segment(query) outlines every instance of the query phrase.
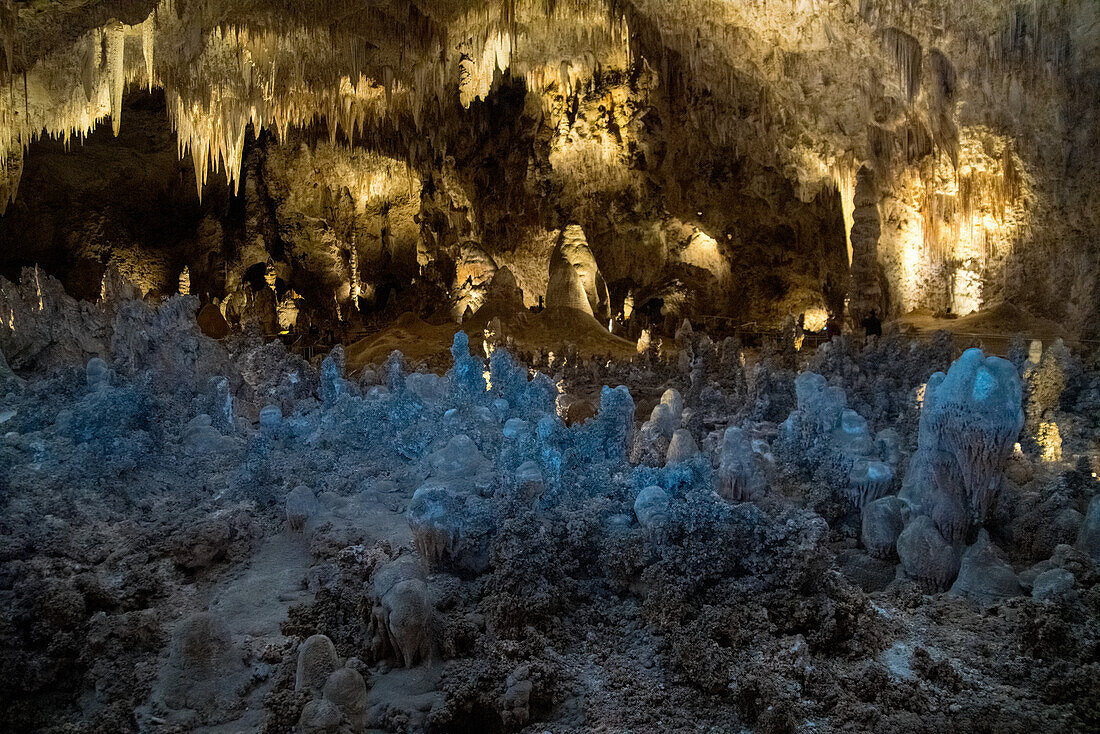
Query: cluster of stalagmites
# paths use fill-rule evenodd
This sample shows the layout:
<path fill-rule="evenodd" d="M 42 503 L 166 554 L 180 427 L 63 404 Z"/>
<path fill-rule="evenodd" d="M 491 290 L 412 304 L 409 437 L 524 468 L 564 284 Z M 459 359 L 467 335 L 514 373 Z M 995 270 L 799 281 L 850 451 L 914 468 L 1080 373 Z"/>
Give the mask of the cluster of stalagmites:
<path fill-rule="evenodd" d="M 784 457 L 843 492 L 845 496 L 856 508 L 861 509 L 887 493 L 893 486 L 899 454 L 899 439 L 895 431 L 886 428 L 874 435 L 865 418 L 847 407 L 847 399 L 843 388 L 828 385 L 824 377 L 812 372 L 803 372 L 795 381 L 797 407 L 780 427 L 779 446 Z"/>
<path fill-rule="evenodd" d="M 986 356 L 978 349 L 967 350 L 946 373 L 933 374 L 925 387 L 916 452 L 912 458 L 900 495 L 914 517 L 897 538 L 897 552 L 907 573 L 933 588 L 942 588 L 959 576 L 955 591 L 968 594 L 973 564 L 1003 570 L 1004 561 L 998 561 L 984 534 L 965 553 L 961 549 L 986 520 L 987 515 L 1000 490 L 1006 465 L 1023 425 L 1021 382 L 1014 366 L 1008 360 Z"/>
<path fill-rule="evenodd" d="M 308 691 L 314 697 L 303 707 L 298 724 L 303 734 L 318 734 L 341 731 L 354 733 L 364 731 L 367 699 L 367 688 L 363 678 L 357 668 L 359 661 L 355 659 L 341 661 L 331 640 L 326 635 L 313 635 L 299 645 L 295 681 L 295 691 Z"/>
<path fill-rule="evenodd" d="M 930 590 L 945 590 L 987 604 L 1022 592 L 1017 576 L 986 528 L 999 501 L 1004 502 L 1001 485 L 1026 419 L 1020 373 L 1013 363 L 970 348 L 945 373 L 934 373 L 922 390 L 917 446 L 901 482 L 896 477 L 905 460 L 898 434 L 889 429 L 873 434 L 864 418 L 848 408 L 844 390 L 812 372 L 803 372 L 795 381 L 797 408 L 780 427 L 775 449 L 786 470 L 815 483 L 821 483 L 860 513 L 859 541 L 868 555 L 880 559 L 898 559 L 900 573 Z M 1038 399 L 1049 404 L 1058 400 L 1042 391 L 1036 360 L 1023 365 L 1024 376 L 1030 377 Z M 1075 528 L 1080 525 L 1078 545 L 1084 547 L 1088 524 L 1078 516 L 1067 521 Z M 1046 368 L 1047 381 L 1058 382 L 1054 367 Z"/>
<path fill-rule="evenodd" d="M 770 437 L 779 463 L 826 487 L 860 519 L 859 538 L 870 556 L 898 561 L 902 576 L 985 603 L 1020 593 L 1022 580 L 1002 557 L 986 527 L 1023 422 L 1021 379 L 1012 363 L 969 349 L 945 373 L 932 374 L 923 393 L 917 447 L 900 486 L 896 480 L 905 459 L 893 430 L 873 431 L 864 417 L 848 407 L 846 392 L 812 371 L 794 378 L 794 409 L 780 427 L 747 417 L 737 424 L 704 416 L 711 395 L 736 394 L 750 417 L 756 410 L 734 344 L 716 345 L 682 330 L 689 391 L 667 390 L 636 431 L 634 400 L 626 387 L 603 387 L 595 416 L 569 424 L 559 415 L 559 387 L 543 373 L 531 374 L 504 349 L 495 349 L 487 361 L 471 353 L 467 336 L 459 330 L 452 346 L 453 367 L 443 376 L 409 371 L 396 351 L 379 369 L 348 376 L 343 350 L 334 348 L 317 370 L 289 355 L 273 356 L 263 344 L 246 344 L 236 370 L 222 348 L 199 335 L 193 317 L 177 298 L 156 306 L 128 300 L 90 309 L 68 301 L 45 279 L 41 310 L 53 309 L 62 323 L 97 323 L 111 336 L 97 343 L 97 355 L 86 360 L 75 402 L 55 428 L 95 458 L 94 471 L 122 471 L 158 446 L 183 450 L 184 460 L 227 467 L 232 496 L 248 497 L 257 485 L 284 487 L 280 496 L 289 532 L 313 535 L 327 518 L 323 494 L 305 477 L 284 480 L 266 475 L 270 457 L 287 446 L 329 451 L 370 450 L 372 462 L 409 471 L 415 490 L 404 511 L 415 545 L 374 566 L 366 585 L 368 645 L 359 659 L 341 661 L 328 637 L 312 636 L 300 645 L 295 688 L 311 694 L 298 723 L 304 732 L 363 730 L 366 692 L 361 670 L 381 659 L 405 668 L 421 665 L 436 655 L 437 571 L 477 576 L 489 570 L 494 539 L 517 513 L 547 511 L 570 499 L 601 497 L 616 509 L 604 519 L 607 534 L 637 532 L 659 548 L 674 530 L 729 518 L 732 506 L 754 509 L 750 502 L 787 501 L 771 488 L 776 470 Z M 217 617 L 205 612 L 179 622 L 154 698 L 164 710 L 227 711 L 237 704 L 233 689 L 248 676 L 230 632 Z M 202 569 L 224 555 L 238 533 L 217 518 L 176 543 L 175 561 L 188 570 Z M 1046 598 L 1063 594 L 1073 579 L 1053 560 L 1027 577 L 1034 596 Z M 56 355 L 50 329 L 0 341 L 32 359 Z M 151 384 L 177 374 L 174 360 L 189 355 L 196 372 L 171 400 L 157 402 Z M 1100 558 L 1100 499 L 1094 497 L 1080 523 L 1078 547 Z M 505 694 L 514 723 L 522 726 L 530 682 L 518 673 Z M 2 284 L 0 306 L 36 312 L 38 291 Z M 46 448 L 27 446 L 47 472 L 52 465 Z M 0 383 L 19 391 L 13 372 L 4 369 Z"/>

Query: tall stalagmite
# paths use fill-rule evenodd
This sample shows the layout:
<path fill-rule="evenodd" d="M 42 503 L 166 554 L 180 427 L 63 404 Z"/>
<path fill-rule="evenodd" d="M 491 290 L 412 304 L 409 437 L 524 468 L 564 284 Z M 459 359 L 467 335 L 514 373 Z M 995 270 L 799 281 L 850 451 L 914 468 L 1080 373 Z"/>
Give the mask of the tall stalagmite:
<path fill-rule="evenodd" d="M 857 173 L 854 200 L 853 223 L 851 231 L 852 256 L 849 293 L 849 319 L 857 325 L 874 310 L 881 318 L 883 314 L 883 293 L 879 277 L 878 244 L 880 233 L 880 221 L 878 207 L 878 194 L 873 172 L 865 165 Z"/>

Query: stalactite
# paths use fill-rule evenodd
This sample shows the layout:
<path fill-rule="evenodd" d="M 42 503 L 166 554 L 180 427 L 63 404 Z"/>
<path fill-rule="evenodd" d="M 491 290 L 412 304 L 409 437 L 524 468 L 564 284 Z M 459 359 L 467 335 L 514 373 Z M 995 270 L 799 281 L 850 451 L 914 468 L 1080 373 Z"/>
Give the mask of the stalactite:
<path fill-rule="evenodd" d="M 106 39 L 107 64 L 109 84 L 110 111 L 113 134 L 117 137 L 120 131 L 122 112 L 122 99 L 125 83 L 124 55 L 125 47 L 125 28 L 121 22 L 115 21 L 107 25 L 105 33 Z"/>
<path fill-rule="evenodd" d="M 77 43 L 81 69 L 81 80 L 85 102 L 91 104 L 95 98 L 95 89 L 100 53 L 101 41 L 99 31 L 92 31 L 82 40 Z"/>
<path fill-rule="evenodd" d="M 832 169 L 832 176 L 834 184 L 840 196 L 842 209 L 842 213 L 845 229 L 848 263 L 851 267 L 853 256 L 851 234 L 853 223 L 855 189 L 856 183 L 856 169 L 854 160 L 849 156 L 844 156 L 835 162 Z"/>
<path fill-rule="evenodd" d="M 154 47 L 156 30 L 155 27 L 155 12 L 149 15 L 141 25 L 142 35 L 142 53 L 145 66 L 146 77 L 146 87 L 147 91 L 151 91 L 155 83 L 154 76 Z"/>

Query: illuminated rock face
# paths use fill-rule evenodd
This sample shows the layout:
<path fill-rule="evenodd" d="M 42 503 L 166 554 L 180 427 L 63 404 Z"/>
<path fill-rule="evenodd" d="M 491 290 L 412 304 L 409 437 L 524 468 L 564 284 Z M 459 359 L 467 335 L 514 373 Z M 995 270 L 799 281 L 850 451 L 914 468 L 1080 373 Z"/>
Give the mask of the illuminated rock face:
<path fill-rule="evenodd" d="M 1005 299 L 1066 321 L 1077 331 L 1095 330 L 1097 252 L 1079 236 L 1093 227 L 1100 135 L 1088 82 L 1097 75 L 1096 55 L 1082 52 L 1093 39 L 1095 3 L 1071 0 L 1055 8 L 931 0 L 915 8 L 779 0 L 765 4 L 639 1 L 623 6 L 603 0 L 549 4 L 540 0 L 371 3 L 352 18 L 338 2 L 284 10 L 281 23 L 230 0 L 195 5 L 164 1 L 144 17 L 87 18 L 51 35 L 49 14 L 19 10 L 4 45 L 16 49 L 9 91 L 0 101 L 0 211 L 17 197 L 21 180 L 52 188 L 26 148 L 43 134 L 76 145 L 111 120 L 111 137 L 148 122 L 126 102 L 135 89 L 155 90 L 188 173 L 173 180 L 194 188 L 194 199 L 173 191 L 159 209 L 182 212 L 175 252 L 163 254 L 164 231 L 118 232 L 111 209 L 65 244 L 65 261 L 146 263 L 156 293 L 171 293 L 185 265 L 199 298 L 263 299 L 268 330 L 296 327 L 302 299 L 310 306 L 302 325 L 344 320 L 360 307 L 381 309 L 409 286 L 445 291 L 459 315 L 479 304 L 449 277 L 463 242 L 476 242 L 496 264 L 510 267 L 530 306 L 546 295 L 548 262 L 558 239 L 578 272 L 593 313 L 602 323 L 623 308 L 608 297 L 618 282 L 644 303 L 661 299 L 670 315 L 733 314 L 772 323 L 814 307 L 840 316 L 846 294 L 856 322 L 871 308 L 887 316 L 921 307 L 962 315 Z M 269 294 L 240 287 L 243 271 L 264 261 L 277 273 Z M 212 200 L 223 242 L 196 236 L 199 200 Z M 243 236 L 229 211 L 230 197 L 241 194 L 249 201 Z M 34 246 L 11 263 L 45 262 L 43 240 Z M 580 259 L 570 255 L 577 226 L 585 235 Z"/>

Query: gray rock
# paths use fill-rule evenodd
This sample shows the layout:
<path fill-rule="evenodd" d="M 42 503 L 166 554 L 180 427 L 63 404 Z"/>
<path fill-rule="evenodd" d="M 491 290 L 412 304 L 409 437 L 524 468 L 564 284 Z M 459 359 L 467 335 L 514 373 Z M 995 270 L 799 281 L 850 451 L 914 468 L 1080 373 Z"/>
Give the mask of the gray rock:
<path fill-rule="evenodd" d="M 1077 537 L 1077 545 L 1082 551 L 1087 552 L 1095 561 L 1100 562 L 1100 493 L 1091 498 Z"/>
<path fill-rule="evenodd" d="M 359 672 L 349 667 L 344 667 L 333 672 L 328 678 L 323 689 L 323 697 L 325 701 L 330 701 L 338 707 L 349 724 L 353 732 L 362 732 L 365 727 L 364 717 L 367 698 L 367 691 L 365 683 Z"/>
<path fill-rule="evenodd" d="M 635 515 L 642 526 L 649 529 L 653 529 L 663 524 L 667 519 L 670 499 L 668 493 L 656 486 L 645 487 L 638 495 L 634 505 Z"/>
<path fill-rule="evenodd" d="M 303 707 L 297 727 L 305 734 L 336 734 L 343 729 L 344 719 L 339 707 L 331 701 L 320 699 L 316 699 L 309 702 Z"/>
<path fill-rule="evenodd" d="M 317 513 L 318 505 L 316 498 L 312 490 L 303 485 L 299 485 L 288 494 L 285 508 L 288 527 L 294 532 L 302 533 L 307 522 Z"/>
<path fill-rule="evenodd" d="M 170 709 L 190 709 L 199 710 L 228 708 L 236 699 L 233 677 L 245 670 L 240 654 L 234 645 L 230 631 L 224 621 L 212 613 L 202 612 L 180 620 L 173 634 L 169 650 L 169 657 L 160 695 L 162 701 Z"/>
<path fill-rule="evenodd" d="M 954 580 L 959 570 L 960 560 L 957 550 L 943 538 L 929 517 L 920 515 L 908 523 L 897 539 L 897 550 L 902 567 L 909 576 L 919 581 L 927 588 L 933 590 L 943 590 Z"/>
<path fill-rule="evenodd" d="M 905 526 L 906 502 L 895 496 L 887 496 L 871 502 L 864 507 L 861 517 L 861 540 L 868 553 L 875 558 L 890 558 L 897 552 L 897 540 Z"/>
<path fill-rule="evenodd" d="M 1053 568 L 1038 575 L 1033 582 L 1031 594 L 1033 599 L 1044 601 L 1049 600 L 1053 601 L 1064 598 L 1072 591 L 1075 581 L 1073 574 L 1062 568 Z"/>
<path fill-rule="evenodd" d="M 685 461 L 698 454 L 698 447 L 691 433 L 686 429 L 681 428 L 675 430 L 666 453 L 666 464 L 671 466 Z"/>
<path fill-rule="evenodd" d="M 299 647 L 295 681 L 295 690 L 309 690 L 319 693 L 332 673 L 339 667 L 339 660 L 332 641 L 326 635 L 313 635 L 305 640 Z"/>
<path fill-rule="evenodd" d="M 283 416 L 282 411 L 278 405 L 267 405 L 260 411 L 259 418 L 259 424 L 261 432 L 267 435 L 271 435 L 277 432 L 281 425 Z"/>
<path fill-rule="evenodd" d="M 950 591 L 954 595 L 961 596 L 982 604 L 992 604 L 1022 593 L 1014 571 L 1010 565 L 1001 559 L 992 543 L 986 530 L 982 528 L 975 543 L 968 547 L 962 557 L 958 577 Z"/>

